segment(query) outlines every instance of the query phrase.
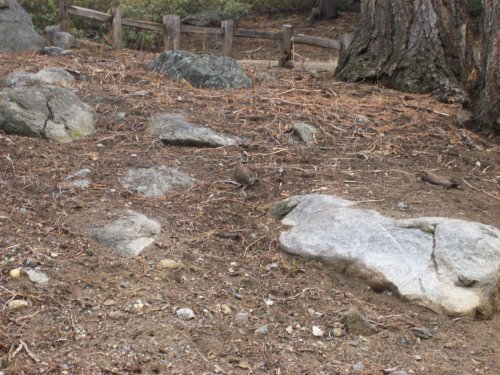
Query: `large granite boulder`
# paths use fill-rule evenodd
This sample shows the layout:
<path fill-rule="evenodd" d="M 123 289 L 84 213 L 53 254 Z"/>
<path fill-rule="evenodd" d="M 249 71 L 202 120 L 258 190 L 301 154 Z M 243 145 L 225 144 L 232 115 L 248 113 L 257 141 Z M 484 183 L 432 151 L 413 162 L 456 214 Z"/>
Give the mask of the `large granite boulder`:
<path fill-rule="evenodd" d="M 79 139 L 91 134 L 95 131 L 93 124 L 93 111 L 88 105 L 82 102 L 72 90 L 58 86 L 37 83 L 30 85 L 17 85 L 11 88 L 5 88 L 0 94 L 0 128 L 8 133 L 47 138 L 64 143 Z"/>
<path fill-rule="evenodd" d="M 25 51 L 36 50 L 45 46 L 46 44 L 45 40 L 33 30 L 33 25 L 30 17 L 27 13 L 16 0 L 2 0 L 0 3 L 0 52 L 7 52 L 9 53 Z"/>
<path fill-rule="evenodd" d="M 175 80 L 181 78 L 185 79 L 196 87 L 205 87 L 222 89 L 225 88 L 246 88 L 251 87 L 252 82 L 246 75 L 236 60 L 231 58 L 204 54 L 196 54 L 184 51 L 169 51 L 161 53 L 157 59 L 150 64 L 150 69 L 166 74 Z"/>
<path fill-rule="evenodd" d="M 323 259 L 333 264 L 337 270 L 365 279 L 375 291 L 390 290 L 405 299 L 452 316 L 471 316 L 483 319 L 491 316 L 499 306 L 500 266 L 500 231 L 492 226 L 479 223 L 447 218 L 432 217 L 398 220 L 383 216 L 375 211 L 360 209 L 325 195 L 295 196 L 279 204 L 282 209 L 286 207 L 290 211 L 281 222 L 292 227 L 281 234 L 279 240 L 281 248 L 290 253 Z"/>

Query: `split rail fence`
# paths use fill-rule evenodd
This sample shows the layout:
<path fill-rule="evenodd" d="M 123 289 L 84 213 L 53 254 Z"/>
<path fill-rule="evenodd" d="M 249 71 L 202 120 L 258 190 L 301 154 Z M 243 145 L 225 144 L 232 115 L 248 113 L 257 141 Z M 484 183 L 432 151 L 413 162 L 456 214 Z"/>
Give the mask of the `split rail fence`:
<path fill-rule="evenodd" d="M 284 66 L 292 57 L 292 49 L 293 43 L 336 50 L 340 50 L 342 42 L 335 40 L 298 34 L 294 34 L 292 25 L 282 25 L 282 32 L 276 32 L 235 28 L 233 20 L 222 20 L 220 28 L 210 27 L 200 27 L 181 24 L 180 15 L 164 15 L 162 24 L 148 21 L 136 20 L 122 17 L 123 13 L 121 8 L 115 7 L 108 13 L 101 12 L 73 5 L 71 0 L 59 0 L 60 31 L 70 32 L 71 16 L 78 16 L 111 24 L 112 43 L 112 49 L 121 49 L 123 36 L 121 27 L 126 26 L 157 32 L 163 35 L 164 50 L 179 50 L 181 45 L 181 34 L 187 33 L 222 36 L 222 55 L 230 57 L 232 54 L 233 38 L 237 37 L 276 40 L 280 42 L 280 52 L 279 65 Z"/>

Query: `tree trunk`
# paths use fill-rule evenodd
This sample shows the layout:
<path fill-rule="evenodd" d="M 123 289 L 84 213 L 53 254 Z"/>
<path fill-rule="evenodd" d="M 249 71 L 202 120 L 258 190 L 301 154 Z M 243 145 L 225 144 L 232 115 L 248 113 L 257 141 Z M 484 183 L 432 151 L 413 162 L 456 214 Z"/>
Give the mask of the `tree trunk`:
<path fill-rule="evenodd" d="M 452 99 L 464 100 L 466 95 L 459 84 L 465 80 L 467 62 L 469 58 L 467 44 L 467 30 L 461 0 L 362 0 L 360 24 L 348 49 L 341 54 L 335 76 L 342 80 L 357 81 L 380 82 L 385 86 L 404 91 L 420 93 L 439 91 L 442 100 L 448 101 Z"/>
<path fill-rule="evenodd" d="M 474 106 L 474 115 L 476 121 L 481 127 L 492 129 L 493 131 L 500 132 L 500 36 L 500 0 L 483 0 L 482 32 L 481 47 L 481 76 L 478 87 L 478 96 Z"/>
<path fill-rule="evenodd" d="M 338 17 L 337 0 L 317 0 L 314 6 L 308 19 L 310 21 L 315 18 L 326 19 L 330 19 Z"/>

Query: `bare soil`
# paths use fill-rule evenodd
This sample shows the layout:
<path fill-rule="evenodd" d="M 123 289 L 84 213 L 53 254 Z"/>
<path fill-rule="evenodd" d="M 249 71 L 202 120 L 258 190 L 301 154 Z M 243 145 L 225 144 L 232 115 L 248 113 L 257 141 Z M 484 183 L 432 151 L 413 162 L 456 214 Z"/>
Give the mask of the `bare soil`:
<path fill-rule="evenodd" d="M 284 227 L 267 214 L 272 203 L 291 195 L 317 192 L 362 202 L 359 206 L 374 209 L 395 217 L 446 216 L 500 226 L 499 141 L 457 127 L 454 118 L 458 106 L 438 103 L 428 95 L 409 95 L 375 86 L 335 82 L 332 71 L 244 67 L 255 83 L 253 89 L 228 91 L 195 89 L 185 82 L 174 82 L 149 71 L 146 65 L 156 57 L 152 53 L 83 48 L 70 57 L 47 57 L 28 53 L 0 56 L 0 80 L 13 70 L 37 71 L 46 65 L 67 68 L 87 78 L 72 85 L 84 101 L 95 107 L 97 132 L 84 140 L 64 145 L 55 142 L 0 133 L 0 374 L 349 374 L 362 367 L 358 374 L 382 374 L 393 367 L 415 374 L 500 374 L 500 316 L 484 321 L 442 316 L 386 293 L 375 293 L 361 281 L 332 271 L 327 264 L 284 254 L 277 246 L 277 237 Z M 120 259 L 85 236 L 86 228 L 109 213 L 130 208 L 161 221 L 164 229 L 155 244 L 134 259 Z M 184 110 L 194 122 L 250 139 L 249 146 L 206 149 L 165 146 L 146 135 L 148 120 L 155 112 Z M 174 167 L 200 180 L 195 187 L 159 198 L 145 198 L 123 188 L 119 180 L 127 168 L 162 164 Z M 353 305 L 379 326 L 378 334 L 364 338 L 346 332 L 340 318 Z M 231 177 L 234 164 L 242 160 L 257 173 L 260 183 L 243 191 L 224 181 Z M 11 269 L 24 266 L 28 258 L 36 260 L 51 279 L 45 286 L 35 285 L 24 274 L 17 280 L 8 276 Z M 296 140 L 290 130 L 294 121 L 304 121 L 319 127 L 314 146 L 306 146 Z M 447 189 L 425 183 L 419 177 L 424 169 L 462 180 L 459 189 Z M 64 177 L 82 168 L 92 169 L 94 185 L 83 190 L 65 187 Z M 175 259 L 184 265 L 176 270 L 158 270 L 155 265 L 163 258 Z M 197 318 L 183 322 L 173 313 L 177 307 L 192 307 Z M 334 36 L 336 26 L 324 23 L 307 34 Z M 31 304 L 25 310 L 9 311 L 6 306 L 11 299 L 25 299 Z M 431 339 L 418 339 L 409 329 L 415 326 L 427 327 L 434 333 Z M 247 56 L 248 46 L 237 46 L 239 57 L 265 59 L 272 55 Z M 233 315 L 246 311 L 250 317 L 247 323 L 238 324 Z M 277 27 L 277 20 L 258 20 L 262 29 Z M 314 324 L 327 332 L 322 339 L 311 335 Z M 361 125 L 355 121 L 357 115 L 367 116 L 373 124 Z M 152 91 L 148 98 L 129 95 L 138 90 Z M 268 335 L 255 335 L 254 330 L 268 324 Z M 112 121 L 117 112 L 126 112 L 124 121 Z M 342 328 L 342 336 L 334 337 L 333 328 Z M 400 201 L 409 205 L 405 211 L 398 208 Z M 329 60 L 320 56 L 311 50 L 314 59 Z"/>

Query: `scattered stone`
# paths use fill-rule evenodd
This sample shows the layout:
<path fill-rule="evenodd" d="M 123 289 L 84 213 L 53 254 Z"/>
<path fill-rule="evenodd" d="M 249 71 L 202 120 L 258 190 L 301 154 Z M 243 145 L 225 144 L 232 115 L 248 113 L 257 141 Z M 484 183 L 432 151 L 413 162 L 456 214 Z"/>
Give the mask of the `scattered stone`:
<path fill-rule="evenodd" d="M 269 331 L 268 325 L 263 325 L 255 330 L 254 333 L 257 335 L 266 335 L 270 332 Z"/>
<path fill-rule="evenodd" d="M 112 320 L 116 320 L 115 321 L 120 319 L 125 315 L 119 311 L 112 311 L 108 313 L 108 317 Z"/>
<path fill-rule="evenodd" d="M 142 214 L 130 210 L 126 212 L 125 217 L 114 221 L 106 225 L 102 225 L 90 230 L 91 237 L 98 242 L 120 255 L 126 257 L 131 257 L 139 255 L 143 250 L 154 242 L 156 236 L 161 232 L 161 226 L 158 221 L 150 219 Z"/>
<path fill-rule="evenodd" d="M 49 25 L 44 27 L 44 31 L 47 35 L 52 44 L 52 42 L 53 38 L 55 33 L 60 32 L 60 25 L 58 24 L 56 25 Z"/>
<path fill-rule="evenodd" d="M 357 115 L 355 120 L 356 124 L 363 125 L 368 125 L 372 124 L 372 121 L 367 117 L 363 115 Z"/>
<path fill-rule="evenodd" d="M 269 271 L 276 270 L 278 268 L 278 264 L 277 262 L 273 262 L 271 263 L 270 263 L 266 265 L 266 269 Z"/>
<path fill-rule="evenodd" d="M 456 116 L 457 125 L 460 127 L 465 127 L 469 125 L 470 125 L 474 118 L 474 116 L 472 112 L 461 108 L 457 111 Z"/>
<path fill-rule="evenodd" d="M 134 303 L 133 308 L 137 311 L 142 310 L 144 308 L 144 304 L 140 299 L 135 302 L 137 303 Z"/>
<path fill-rule="evenodd" d="M 64 69 L 56 67 L 49 67 L 44 69 L 43 69 L 36 73 L 31 73 L 23 71 L 16 71 L 9 74 L 5 79 L 3 83 L 7 87 L 11 87 L 25 85 L 32 85 L 35 83 L 41 83 L 59 85 L 76 80 L 69 72 Z"/>
<path fill-rule="evenodd" d="M 342 322 L 346 327 L 347 331 L 351 334 L 365 336 L 369 336 L 377 333 L 377 328 L 364 317 L 363 317 L 356 307 L 351 307 L 344 317 L 343 316 Z"/>
<path fill-rule="evenodd" d="M 248 88 L 252 86 L 252 82 L 246 75 L 236 60 L 228 57 L 219 56 L 204 54 L 200 55 L 184 51 L 168 51 L 160 54 L 158 58 L 150 64 L 150 69 L 169 75 L 172 79 L 176 80 L 183 78 L 196 87 L 205 87 L 222 89 L 225 88 Z"/>
<path fill-rule="evenodd" d="M 262 72 L 260 72 L 256 74 L 256 76 L 257 80 L 261 82 L 269 81 L 273 82 L 277 81 L 277 78 L 275 76 Z"/>
<path fill-rule="evenodd" d="M 158 138 L 164 143 L 170 145 L 200 147 L 220 147 L 224 146 L 237 145 L 242 142 L 239 138 L 218 133 L 208 128 L 193 124 L 187 121 L 183 114 L 163 113 L 153 117 L 150 122 L 148 130 L 150 135 Z"/>
<path fill-rule="evenodd" d="M 21 274 L 21 270 L 17 268 L 10 270 L 9 274 L 11 278 L 16 279 L 18 279 L 19 278 Z"/>
<path fill-rule="evenodd" d="M 195 318 L 195 315 L 192 309 L 188 308 L 180 308 L 175 311 L 175 312 L 178 317 L 183 320 L 190 320 Z"/>
<path fill-rule="evenodd" d="M 312 334 L 316 337 L 323 337 L 324 333 L 324 332 L 321 328 L 317 326 L 313 326 L 312 329 Z"/>
<path fill-rule="evenodd" d="M 3 90 L 0 94 L 0 128 L 8 133 L 18 134 L 35 137 L 43 137 L 63 143 L 71 142 L 91 134 L 95 131 L 93 124 L 93 113 L 91 108 L 80 100 L 74 92 L 66 88 L 49 85 L 34 85 L 9 88 Z"/>
<path fill-rule="evenodd" d="M 313 126 L 306 123 L 300 122 L 296 122 L 298 123 L 294 123 L 293 128 L 294 132 L 299 136 L 301 140 L 307 144 L 309 144 L 314 143 L 315 139 L 315 134 L 318 130 Z"/>
<path fill-rule="evenodd" d="M 248 313 L 240 312 L 235 314 L 235 319 L 239 324 L 243 324 L 247 323 L 249 319 L 249 315 Z"/>
<path fill-rule="evenodd" d="M 157 265 L 157 268 L 160 269 L 176 269 L 182 266 L 182 263 L 180 263 L 172 259 L 165 258 L 165 259 L 160 260 Z"/>
<path fill-rule="evenodd" d="M 361 372 L 364 368 L 364 364 L 361 362 L 359 362 L 353 365 L 353 371 L 356 372 Z"/>
<path fill-rule="evenodd" d="M 109 300 L 105 300 L 103 304 L 105 306 L 111 306 L 116 304 L 116 301 L 112 299 L 107 299 Z"/>
<path fill-rule="evenodd" d="M 67 56 L 72 54 L 73 53 L 69 50 L 64 49 L 59 47 L 51 46 L 46 46 L 37 50 L 37 53 L 42 55 L 59 56 Z"/>
<path fill-rule="evenodd" d="M 222 304 L 221 306 L 221 310 L 224 315 L 228 315 L 232 313 L 232 309 L 226 304 Z"/>
<path fill-rule="evenodd" d="M 24 264 L 25 266 L 29 268 L 33 268 L 37 267 L 39 263 L 38 262 L 37 260 L 32 258 L 28 258 Z"/>
<path fill-rule="evenodd" d="M 92 173 L 90 169 L 86 168 L 84 168 L 72 174 L 67 176 L 65 179 L 65 183 L 69 185 L 74 187 L 83 189 L 91 185 L 93 181 L 88 177 L 90 177 Z"/>
<path fill-rule="evenodd" d="M 141 91 L 137 91 L 130 94 L 130 96 L 145 97 L 149 96 L 149 95 L 153 92 L 145 90 L 139 90 Z"/>
<path fill-rule="evenodd" d="M 286 327 L 285 330 L 287 333 L 291 335 L 293 332 L 293 327 L 289 325 L 289 326 Z"/>
<path fill-rule="evenodd" d="M 31 269 L 26 269 L 25 271 L 27 275 L 30 280 L 31 281 L 37 284 L 46 284 L 49 280 L 49 279 L 45 273 L 37 270 Z"/>
<path fill-rule="evenodd" d="M 8 306 L 9 310 L 17 310 L 21 309 L 26 308 L 30 305 L 29 304 L 27 301 L 23 300 L 18 300 L 17 299 L 9 301 Z"/>
<path fill-rule="evenodd" d="M 446 218 L 426 217 L 412 219 L 398 220 L 383 216 L 377 212 L 350 207 L 353 203 L 335 202 L 337 198 L 318 195 L 288 197 L 287 202 L 296 206 L 281 222 L 294 227 L 280 234 L 279 242 L 282 249 L 291 253 L 322 259 L 332 263 L 335 269 L 364 278 L 375 291 L 389 290 L 406 299 L 434 310 L 456 316 L 490 317 L 498 304 L 499 292 L 491 285 L 498 285 L 500 278 L 500 231 L 494 227 L 478 223 Z"/>
<path fill-rule="evenodd" d="M 55 32 L 52 37 L 52 44 L 57 47 L 59 47 L 63 49 L 69 49 L 78 47 L 78 40 L 68 32 L 62 32 L 58 31 L 60 32 Z"/>
<path fill-rule="evenodd" d="M 340 337 L 344 334 L 343 333 L 342 329 L 337 327 L 332 330 L 333 335 L 336 337 Z"/>
<path fill-rule="evenodd" d="M 409 208 L 407 203 L 405 202 L 398 202 L 397 207 L 399 208 L 397 209 L 403 210 L 407 210 Z"/>
<path fill-rule="evenodd" d="M 29 15 L 16 0 L 9 0 L 8 2 L 4 0 L 3 5 L 0 9 L 0 52 L 14 53 L 16 52 L 36 50 L 46 45 L 46 43 L 44 39 L 34 31 L 33 24 Z"/>
<path fill-rule="evenodd" d="M 425 339 L 429 339 L 433 337 L 433 335 L 431 331 L 427 328 L 425 327 L 413 327 L 409 330 L 412 331 L 416 337 L 417 337 Z"/>
<path fill-rule="evenodd" d="M 134 168 L 128 169 L 126 174 L 121 181 L 123 186 L 128 189 L 136 191 L 140 194 L 147 197 L 160 197 L 165 195 L 170 191 L 174 189 L 184 189 L 193 186 L 197 180 L 172 168 L 162 165 L 162 166 L 147 168 Z"/>

